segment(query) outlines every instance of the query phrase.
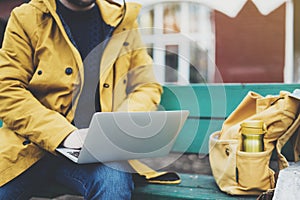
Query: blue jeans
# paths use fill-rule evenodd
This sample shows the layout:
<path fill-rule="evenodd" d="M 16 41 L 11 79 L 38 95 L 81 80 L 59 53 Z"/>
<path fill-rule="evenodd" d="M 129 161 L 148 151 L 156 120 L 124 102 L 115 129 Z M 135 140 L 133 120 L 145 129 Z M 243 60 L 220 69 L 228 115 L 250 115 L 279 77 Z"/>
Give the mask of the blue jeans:
<path fill-rule="evenodd" d="M 47 155 L 22 174 L 0 188 L 0 200 L 26 200 L 31 198 L 35 194 L 39 194 L 39 191 L 45 190 L 49 184 L 54 182 L 64 186 L 84 196 L 84 199 L 95 200 L 100 200 L 131 199 L 131 193 L 134 187 L 132 175 L 128 170 L 130 170 L 127 162 L 121 162 L 111 163 L 110 167 L 105 164 L 98 163 L 96 164 L 76 164 L 61 156 Z"/>

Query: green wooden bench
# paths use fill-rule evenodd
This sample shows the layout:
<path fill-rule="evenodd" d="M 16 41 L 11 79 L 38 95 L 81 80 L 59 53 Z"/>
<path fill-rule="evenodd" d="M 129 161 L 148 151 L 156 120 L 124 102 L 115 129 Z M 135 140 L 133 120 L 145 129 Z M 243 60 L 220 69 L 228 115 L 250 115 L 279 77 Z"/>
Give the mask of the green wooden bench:
<path fill-rule="evenodd" d="M 162 109 L 169 110 L 185 109 L 190 110 L 190 115 L 177 140 L 172 151 L 187 154 L 208 154 L 208 141 L 210 134 L 220 129 L 225 118 L 234 110 L 249 91 L 254 91 L 264 96 L 270 94 L 277 95 L 282 90 L 291 92 L 300 87 L 300 84 L 271 84 L 266 84 L 203 84 L 195 84 L 187 86 L 169 85 L 164 87 L 164 92 L 161 103 Z M 212 175 L 203 174 L 183 173 L 179 172 L 183 182 L 178 185 L 162 185 L 148 184 L 136 187 L 133 199 L 257 199 L 258 196 L 232 196 L 225 194 L 219 190 Z M 291 162 L 293 159 L 291 144 L 288 143 L 283 149 L 283 153 Z"/>
<path fill-rule="evenodd" d="M 161 103 L 160 110 L 172 110 L 185 109 L 191 112 L 173 148 L 172 152 L 181 154 L 182 153 L 187 154 L 204 155 L 208 155 L 208 139 L 211 133 L 221 129 L 222 123 L 237 106 L 249 91 L 253 91 L 262 95 L 277 94 L 282 90 L 293 92 L 292 91 L 300 87 L 300 84 L 271 84 L 193 84 L 185 86 L 181 85 L 168 85 L 164 86 L 164 92 Z M 258 196 L 231 196 L 224 193 L 219 190 L 211 174 L 199 174 L 191 172 L 187 173 L 178 171 L 182 181 L 179 185 L 138 184 L 137 183 L 133 196 L 133 200 L 146 199 L 227 199 L 256 199 Z M 64 194 L 69 193 L 63 188 L 52 188 L 52 192 L 45 195 L 54 197 L 60 194 Z M 283 154 L 290 160 L 294 159 L 289 143 L 283 148 Z"/>

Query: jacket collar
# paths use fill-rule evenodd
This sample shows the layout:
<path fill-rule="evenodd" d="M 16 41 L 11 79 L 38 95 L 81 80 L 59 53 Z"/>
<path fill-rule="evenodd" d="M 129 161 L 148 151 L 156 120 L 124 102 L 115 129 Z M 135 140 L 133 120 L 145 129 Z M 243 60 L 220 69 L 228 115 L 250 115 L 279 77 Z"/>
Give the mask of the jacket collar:
<path fill-rule="evenodd" d="M 123 5 L 121 5 L 116 2 L 109 0 L 96 0 L 96 4 L 98 5 L 102 15 L 104 21 L 108 24 L 115 27 L 120 24 L 124 25 L 128 25 L 133 22 L 134 22 L 137 17 L 139 13 L 140 8 L 140 4 L 134 3 L 127 3 Z M 51 13 L 53 16 L 56 15 L 56 4 L 55 0 L 33 0 L 29 3 L 38 9 L 45 13 Z"/>

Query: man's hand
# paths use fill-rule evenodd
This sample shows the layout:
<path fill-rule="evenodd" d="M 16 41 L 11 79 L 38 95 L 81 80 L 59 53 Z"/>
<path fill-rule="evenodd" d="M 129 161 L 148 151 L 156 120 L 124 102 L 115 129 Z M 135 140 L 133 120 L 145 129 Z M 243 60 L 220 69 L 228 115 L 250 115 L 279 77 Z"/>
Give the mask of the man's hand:
<path fill-rule="evenodd" d="M 82 148 L 83 144 L 84 141 L 88 131 L 88 128 L 84 129 L 79 129 L 74 131 L 67 137 L 65 139 L 62 144 L 63 146 L 67 148 L 78 149 Z"/>

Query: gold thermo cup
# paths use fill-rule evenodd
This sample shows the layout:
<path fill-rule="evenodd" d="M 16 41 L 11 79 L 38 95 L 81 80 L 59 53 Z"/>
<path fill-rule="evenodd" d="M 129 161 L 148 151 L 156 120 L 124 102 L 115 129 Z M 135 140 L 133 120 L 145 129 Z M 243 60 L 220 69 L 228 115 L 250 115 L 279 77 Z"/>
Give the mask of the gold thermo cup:
<path fill-rule="evenodd" d="M 265 132 L 265 125 L 263 121 L 261 120 L 248 120 L 250 121 L 246 121 L 241 124 L 242 144 L 242 151 L 249 152 L 260 152 L 264 151 L 264 144 L 263 140 Z"/>

